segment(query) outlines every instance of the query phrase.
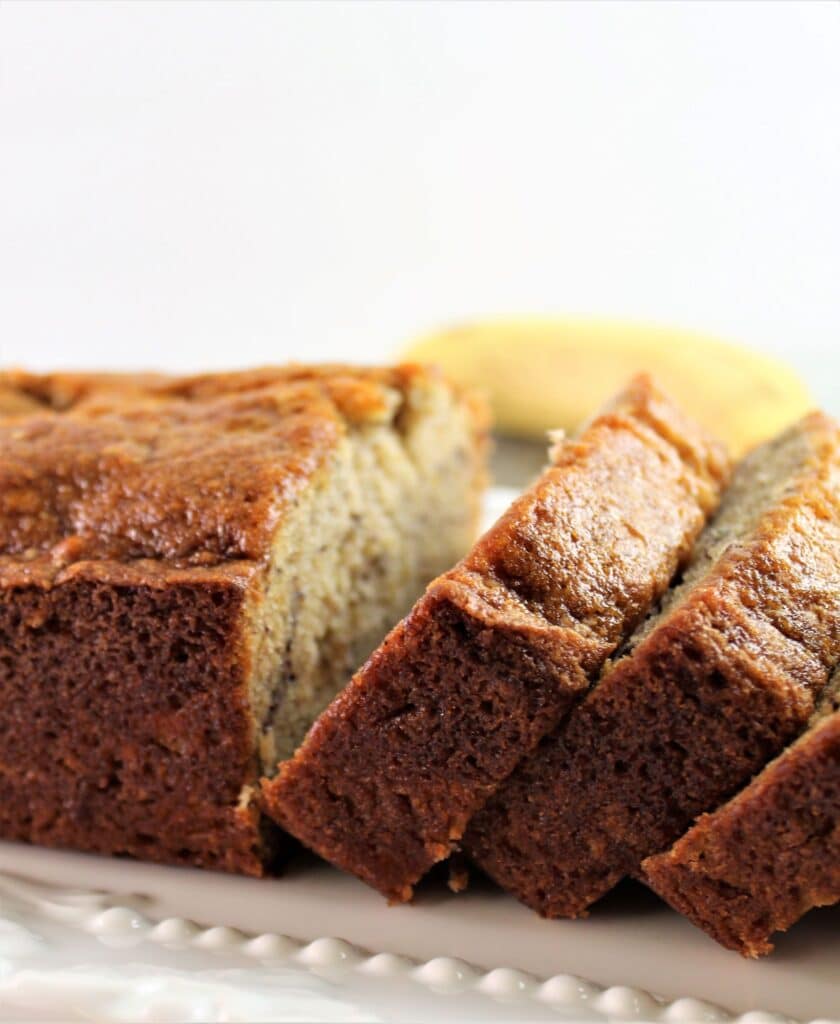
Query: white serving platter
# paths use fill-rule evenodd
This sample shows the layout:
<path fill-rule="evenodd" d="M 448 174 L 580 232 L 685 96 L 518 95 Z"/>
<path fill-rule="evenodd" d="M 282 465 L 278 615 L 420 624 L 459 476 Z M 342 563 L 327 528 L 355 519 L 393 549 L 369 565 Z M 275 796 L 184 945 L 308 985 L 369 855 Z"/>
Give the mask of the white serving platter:
<path fill-rule="evenodd" d="M 98 937 L 108 948 L 149 942 L 170 950 L 176 967 L 180 948 L 242 956 L 267 973 L 281 964 L 328 975 L 339 990 L 354 974 L 452 994 L 469 990 L 510 1003 L 510 1020 L 545 1019 L 545 1011 L 580 1020 L 727 1020 L 747 1013 L 752 1024 L 781 1017 L 802 1021 L 840 1019 L 840 909 L 814 911 L 793 931 L 779 939 L 776 954 L 760 962 L 746 961 L 718 946 L 640 886 L 626 886 L 602 903 L 586 921 L 543 921 L 507 895 L 481 882 L 457 897 L 435 878 L 421 887 L 415 905 L 391 907 L 361 883 L 302 853 L 281 878 L 260 880 L 0 843 L 0 910 L 8 906 L 34 920 L 47 919 Z M 394 1004 L 385 1019 L 403 1020 Z M 437 1017 L 448 1020 L 444 998 Z M 364 1019 L 365 1004 L 353 1002 Z"/>

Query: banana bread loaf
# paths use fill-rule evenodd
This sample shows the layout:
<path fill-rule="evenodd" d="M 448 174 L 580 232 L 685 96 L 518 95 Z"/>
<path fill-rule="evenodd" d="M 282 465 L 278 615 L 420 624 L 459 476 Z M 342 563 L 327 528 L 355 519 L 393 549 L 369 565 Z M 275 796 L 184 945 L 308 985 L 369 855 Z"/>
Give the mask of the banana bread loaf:
<path fill-rule="evenodd" d="M 840 652 L 840 430 L 829 418 L 814 413 L 774 441 L 756 450 L 738 467 L 716 518 L 701 536 L 684 577 L 570 716 L 518 769 L 471 824 L 464 845 L 469 856 L 493 878 L 527 904 L 547 916 L 580 916 L 624 875 L 637 873 L 644 858 L 670 846 L 700 813 L 713 808 L 738 789 L 805 726 Z"/>
<path fill-rule="evenodd" d="M 808 730 L 752 780 L 745 789 L 715 812 L 703 816 L 670 850 L 643 861 L 644 880 L 664 899 L 725 946 L 752 958 L 772 952 L 771 935 L 788 928 L 810 909 L 840 902 L 840 674 L 838 670 Z"/>
<path fill-rule="evenodd" d="M 316 723 L 297 754 L 262 788 L 267 813 L 320 855 L 357 875 L 395 901 L 410 899 L 413 884 L 436 862 L 447 856 L 474 812 L 587 687 L 605 659 L 624 640 L 665 589 L 717 502 L 728 464 L 719 447 L 680 414 L 646 379 L 640 378 L 572 442 L 557 443 L 549 470 L 510 509 L 459 565 L 438 579 Z"/>
<path fill-rule="evenodd" d="M 176 379 L 152 376 L 0 374 L 0 834 L 4 838 L 259 874 L 269 850 L 254 797 L 259 777 L 294 750 L 312 721 L 433 576 L 465 552 L 473 537 L 482 482 L 486 424 L 482 410 L 430 370 L 407 366 L 380 370 L 295 367 Z"/>

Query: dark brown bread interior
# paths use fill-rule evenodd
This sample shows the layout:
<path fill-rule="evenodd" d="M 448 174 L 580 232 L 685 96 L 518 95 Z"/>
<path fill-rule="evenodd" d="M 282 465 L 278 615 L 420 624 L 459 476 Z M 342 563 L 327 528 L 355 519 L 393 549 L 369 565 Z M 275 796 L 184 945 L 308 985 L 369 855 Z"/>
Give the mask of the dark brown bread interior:
<path fill-rule="evenodd" d="M 573 441 L 557 445 L 550 468 L 453 570 L 440 577 L 316 723 L 299 751 L 263 788 L 264 807 L 274 820 L 331 862 L 354 873 L 395 901 L 409 899 L 415 882 L 437 861 L 447 857 L 472 815 L 521 759 L 557 722 L 667 586 L 717 502 L 728 468 L 719 447 L 680 414 L 646 379 L 639 379 Z"/>
<path fill-rule="evenodd" d="M 311 721 L 432 577 L 470 546 L 481 489 L 486 422 L 480 410 L 431 371 L 408 366 L 381 370 L 291 367 L 173 379 L 154 376 L 0 374 L 0 836 L 32 842 L 259 874 L 271 852 L 253 796 L 262 772 L 276 762 L 278 745 L 297 744 Z"/>
<path fill-rule="evenodd" d="M 786 930 L 810 909 L 840 902 L 840 670 L 807 731 L 751 781 L 743 791 L 712 814 L 705 815 L 668 851 L 643 862 L 644 879 L 658 894 L 724 946 L 752 958 L 772 952 L 772 933 Z"/>
<path fill-rule="evenodd" d="M 2 710 L 0 836 L 12 839 L 260 874 L 264 855 L 255 807 L 242 799 L 243 786 L 254 777 L 252 727 L 239 639 L 248 574 L 224 570 L 192 571 L 177 582 L 170 576 L 155 585 L 148 572 L 101 579 L 91 570 L 69 573 L 54 589 L 32 583 L 6 589 L 0 602 Z"/>
<path fill-rule="evenodd" d="M 682 585 L 672 591 L 586 698 L 519 768 L 471 823 L 463 844 L 468 855 L 485 871 L 524 902 L 547 916 L 580 916 L 624 875 L 638 873 L 642 859 L 668 847 L 698 815 L 734 793 L 803 728 L 840 652 L 840 445 L 836 423 L 815 413 L 780 438 L 753 453 L 738 468 L 718 514 L 699 541 Z"/>

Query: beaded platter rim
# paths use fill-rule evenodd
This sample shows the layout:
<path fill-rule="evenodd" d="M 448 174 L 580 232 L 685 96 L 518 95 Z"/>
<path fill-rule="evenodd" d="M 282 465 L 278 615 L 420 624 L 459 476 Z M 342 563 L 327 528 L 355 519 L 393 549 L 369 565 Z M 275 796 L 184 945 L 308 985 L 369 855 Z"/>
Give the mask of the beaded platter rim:
<path fill-rule="evenodd" d="M 133 945 L 149 943 L 171 950 L 191 949 L 208 953 L 236 954 L 261 967 L 295 967 L 315 973 L 328 971 L 334 981 L 356 973 L 371 979 L 410 981 L 442 996 L 471 992 L 524 1010 L 530 1004 L 567 1014 L 579 1012 L 597 1020 L 673 1022 L 677 1024 L 704 1021 L 732 1024 L 806 1024 L 783 1014 L 755 1011 L 735 1015 L 720 1006 L 689 996 L 666 1001 L 645 990 L 625 985 L 603 986 L 566 973 L 542 979 L 524 971 L 501 966 L 488 970 L 446 955 L 423 961 L 390 953 L 368 951 L 339 938 L 326 936 L 305 942 L 273 931 L 253 935 L 229 926 L 203 926 L 184 917 L 156 917 L 150 910 L 151 900 L 141 895 L 128 900 L 99 890 L 60 887 L 4 871 L 0 873 L 0 907 L 7 899 L 44 918 L 84 932 L 108 944 Z"/>

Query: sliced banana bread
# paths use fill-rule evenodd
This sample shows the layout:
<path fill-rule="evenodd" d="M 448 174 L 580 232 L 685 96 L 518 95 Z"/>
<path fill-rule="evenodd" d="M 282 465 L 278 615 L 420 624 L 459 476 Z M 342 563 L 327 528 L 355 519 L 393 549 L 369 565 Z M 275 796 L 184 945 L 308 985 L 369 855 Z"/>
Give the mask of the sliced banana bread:
<path fill-rule="evenodd" d="M 263 840 L 254 794 L 259 777 L 299 743 L 312 721 L 433 577 L 467 550 L 474 534 L 483 477 L 484 413 L 432 371 L 407 366 L 381 370 L 295 367 L 175 379 L 150 376 L 0 374 L 0 837 L 258 874 L 269 851 Z"/>
<path fill-rule="evenodd" d="M 526 753 L 553 727 L 667 586 L 717 502 L 728 467 L 720 448 L 689 422 L 644 378 L 638 380 L 573 440 L 555 445 L 551 466 L 456 567 L 438 579 L 316 723 L 297 754 L 263 788 L 265 809 L 277 822 L 331 862 L 357 875 L 395 901 L 409 899 L 415 882 L 436 862 L 447 856 L 473 814 Z"/>
<path fill-rule="evenodd" d="M 700 813 L 714 807 L 738 789 L 804 727 L 840 653 L 840 430 L 829 418 L 814 413 L 774 441 L 755 450 L 738 468 L 718 514 L 699 540 L 681 584 L 667 594 L 660 609 L 643 624 L 588 696 L 518 769 L 471 824 L 463 845 L 470 858 L 521 900 L 546 916 L 580 916 L 624 875 L 637 873 L 644 858 L 670 846 Z"/>
<path fill-rule="evenodd" d="M 772 952 L 771 935 L 788 928 L 810 909 L 840 902 L 840 674 L 838 670 L 808 730 L 752 780 L 746 788 L 715 812 L 703 816 L 669 851 L 643 861 L 644 878 L 655 891 L 723 945 L 753 958 Z"/>

